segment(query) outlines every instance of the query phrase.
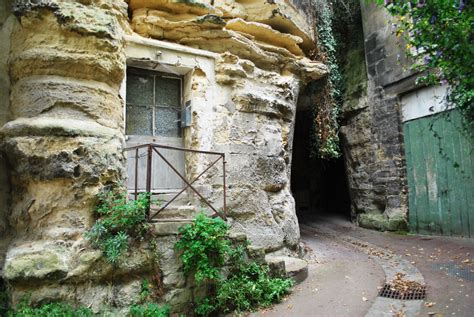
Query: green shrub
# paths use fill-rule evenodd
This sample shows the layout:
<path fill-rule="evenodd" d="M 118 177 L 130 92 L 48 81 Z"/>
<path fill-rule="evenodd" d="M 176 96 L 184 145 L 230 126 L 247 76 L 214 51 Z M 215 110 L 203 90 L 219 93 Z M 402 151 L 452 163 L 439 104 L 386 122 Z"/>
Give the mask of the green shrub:
<path fill-rule="evenodd" d="M 193 223 L 180 229 L 181 237 L 175 247 L 183 252 L 181 256 L 186 274 L 193 273 L 197 283 L 208 282 L 210 293 L 208 297 L 198 300 L 196 304 L 195 313 L 200 316 L 207 316 L 214 313 L 222 313 L 241 312 L 266 307 L 280 300 L 282 296 L 288 293 L 293 283 L 292 279 L 280 278 L 274 278 L 270 276 L 268 266 L 247 260 L 243 246 L 232 247 L 227 235 L 229 227 L 221 218 L 210 218 L 200 213 Z M 222 273 L 224 264 L 226 264 L 227 274 L 225 279 Z"/>
<path fill-rule="evenodd" d="M 8 293 L 4 288 L 2 284 L 0 284 L 0 316 L 4 316 L 8 310 L 8 307 L 9 297 Z M 0 281 L 1 283 L 1 279 Z"/>
<path fill-rule="evenodd" d="M 216 292 L 215 296 L 200 303 L 196 310 L 197 315 L 206 316 L 213 312 L 230 313 L 234 311 L 241 312 L 267 307 L 276 302 L 279 302 L 284 295 L 288 293 L 293 284 L 293 280 L 285 278 L 275 278 L 270 276 L 268 266 L 251 261 L 246 261 L 244 255 L 244 249 L 241 247 L 236 247 L 230 252 L 228 261 L 229 265 L 229 272 L 227 278 L 219 280 L 216 285 Z"/>
<path fill-rule="evenodd" d="M 86 237 L 90 240 L 93 246 L 103 251 L 106 258 L 111 264 L 116 264 L 121 256 L 129 249 L 129 240 L 132 238 L 143 238 L 148 229 L 147 221 L 147 212 L 149 208 L 150 198 L 150 193 L 140 194 L 136 200 L 127 200 L 127 191 L 107 191 L 98 195 L 98 202 L 95 211 L 98 219 L 91 229 L 86 233 Z"/>
<path fill-rule="evenodd" d="M 150 303 L 146 304 L 140 305 L 135 305 L 131 306 L 129 313 L 129 317 L 165 317 L 169 316 L 170 308 L 166 305 L 162 307 L 154 303 Z"/>
<path fill-rule="evenodd" d="M 50 303 L 37 307 L 31 307 L 26 304 L 26 302 L 22 302 L 14 311 L 10 311 L 7 315 L 9 317 L 86 317 L 93 316 L 93 312 L 88 308 L 83 307 L 75 308 L 67 304 L 63 303 Z"/>
<path fill-rule="evenodd" d="M 149 298 L 152 294 L 152 293 L 150 289 L 150 283 L 147 278 L 143 279 L 141 284 L 140 299 L 142 301 L 144 301 Z"/>
<path fill-rule="evenodd" d="M 182 250 L 181 259 L 183 263 L 185 274 L 194 273 L 195 280 L 199 284 L 206 280 L 216 280 L 220 278 L 220 269 L 224 263 L 226 254 L 229 250 L 230 242 L 226 237 L 228 229 L 226 222 L 220 218 L 211 218 L 201 213 L 198 215 L 193 223 L 180 228 L 181 237 L 175 246 L 178 250 Z"/>

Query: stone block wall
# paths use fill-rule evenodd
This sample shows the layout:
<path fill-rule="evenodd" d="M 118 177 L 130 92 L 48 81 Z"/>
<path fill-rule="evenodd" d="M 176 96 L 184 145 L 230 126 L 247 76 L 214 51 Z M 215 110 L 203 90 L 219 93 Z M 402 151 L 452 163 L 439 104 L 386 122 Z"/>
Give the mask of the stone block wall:
<path fill-rule="evenodd" d="M 399 94 L 413 86 L 413 75 L 406 66 L 408 62 L 403 51 L 403 41 L 392 34 L 390 19 L 383 9 L 361 1 L 363 37 L 357 46 L 364 51 L 363 56 L 357 64 L 366 65 L 366 85 L 356 87 L 358 92 L 346 97 L 343 112 L 344 122 L 341 130 L 350 192 L 351 196 L 352 216 L 361 226 L 382 230 L 396 230 L 406 228 L 407 210 L 406 165 L 405 167 Z"/>

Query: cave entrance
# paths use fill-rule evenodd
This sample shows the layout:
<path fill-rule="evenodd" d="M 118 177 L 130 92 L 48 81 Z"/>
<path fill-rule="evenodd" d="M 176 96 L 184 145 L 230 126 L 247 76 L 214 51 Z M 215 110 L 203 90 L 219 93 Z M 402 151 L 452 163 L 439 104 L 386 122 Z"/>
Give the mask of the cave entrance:
<path fill-rule="evenodd" d="M 311 149 L 312 117 L 311 110 L 297 110 L 295 125 L 292 160 L 291 181 L 291 189 L 295 199 L 297 216 L 300 222 L 312 221 L 329 217 L 336 217 L 350 220 L 350 200 L 343 157 L 332 160 L 325 160 L 311 157 Z"/>

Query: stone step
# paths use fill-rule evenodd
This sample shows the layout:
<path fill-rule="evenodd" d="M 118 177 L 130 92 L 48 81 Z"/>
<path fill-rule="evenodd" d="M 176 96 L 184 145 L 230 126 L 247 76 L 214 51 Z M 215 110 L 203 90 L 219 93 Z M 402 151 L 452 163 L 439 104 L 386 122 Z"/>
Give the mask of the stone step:
<path fill-rule="evenodd" d="M 152 225 L 154 229 L 154 233 L 158 236 L 178 235 L 179 233 L 179 228 L 188 225 L 186 224 L 191 224 L 193 220 L 191 219 L 171 220 L 167 220 L 163 219 L 156 222 L 153 222 Z"/>
<path fill-rule="evenodd" d="M 183 206 L 169 206 L 163 210 L 158 213 L 153 219 L 159 220 L 160 219 L 194 219 L 199 212 L 194 206 L 188 205 Z M 152 205 L 150 212 L 152 215 L 162 207 Z"/>
<path fill-rule="evenodd" d="M 286 256 L 266 255 L 265 260 L 274 274 L 285 275 L 285 276 L 294 280 L 297 285 L 306 279 L 308 275 L 308 263 L 304 260 L 298 258 Z"/>
<path fill-rule="evenodd" d="M 175 197 L 178 192 L 174 190 L 169 190 L 171 191 L 163 192 L 153 192 L 152 196 L 152 200 L 154 201 L 158 201 L 158 205 L 162 206 Z M 184 192 L 174 199 L 169 206 L 170 207 L 183 206 L 192 204 L 190 202 L 190 200 L 189 195 L 185 192 Z M 129 199 L 134 199 L 134 191 L 132 190 L 128 190 L 128 193 Z M 145 191 L 143 191 L 138 192 L 141 193 Z"/>

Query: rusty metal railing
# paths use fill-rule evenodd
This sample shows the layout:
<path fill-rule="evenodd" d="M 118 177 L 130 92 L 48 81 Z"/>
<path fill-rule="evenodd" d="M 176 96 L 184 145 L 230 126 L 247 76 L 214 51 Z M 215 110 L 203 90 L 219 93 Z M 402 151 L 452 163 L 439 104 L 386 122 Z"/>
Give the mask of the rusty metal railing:
<path fill-rule="evenodd" d="M 134 198 L 137 199 L 139 190 L 138 187 L 138 174 L 139 149 L 147 148 L 146 182 L 145 191 L 152 194 L 153 162 L 153 155 L 154 153 L 160 157 L 171 169 L 186 185 L 172 198 L 158 210 L 152 214 L 148 213 L 148 219 L 150 221 L 166 208 L 184 192 L 189 188 L 196 194 L 197 194 L 206 205 L 213 210 L 216 215 L 225 219 L 227 214 L 226 203 L 226 166 L 225 155 L 224 153 L 209 151 L 204 151 L 158 144 L 152 143 L 125 148 L 126 152 L 131 151 L 135 151 L 135 161 L 134 172 L 135 176 L 134 183 Z M 162 149 L 218 156 L 218 158 L 210 163 L 202 172 L 191 181 L 188 181 L 185 176 L 180 173 L 177 169 L 158 149 Z M 223 192 L 223 208 L 222 212 L 219 212 L 193 185 L 196 181 L 220 161 L 222 159 L 223 176 L 222 174 Z"/>

